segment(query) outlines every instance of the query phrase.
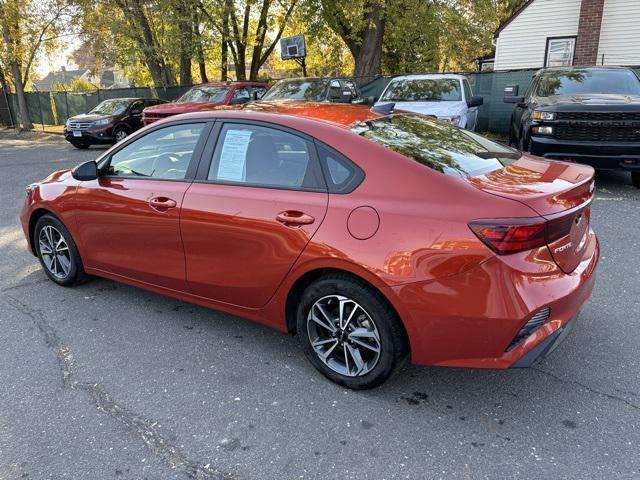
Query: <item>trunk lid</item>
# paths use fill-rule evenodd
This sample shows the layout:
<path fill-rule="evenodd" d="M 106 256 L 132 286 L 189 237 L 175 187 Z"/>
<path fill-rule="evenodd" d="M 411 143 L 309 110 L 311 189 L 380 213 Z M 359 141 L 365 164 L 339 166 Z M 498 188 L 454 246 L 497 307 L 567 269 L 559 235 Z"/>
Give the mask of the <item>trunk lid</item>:
<path fill-rule="evenodd" d="M 589 166 L 524 156 L 505 167 L 482 175 L 466 178 L 470 183 L 477 188 L 488 193 L 517 201 L 526 205 L 547 221 L 547 245 L 555 262 L 566 273 L 572 272 L 578 265 L 583 257 L 589 233 L 590 205 L 594 191 L 594 169 Z"/>

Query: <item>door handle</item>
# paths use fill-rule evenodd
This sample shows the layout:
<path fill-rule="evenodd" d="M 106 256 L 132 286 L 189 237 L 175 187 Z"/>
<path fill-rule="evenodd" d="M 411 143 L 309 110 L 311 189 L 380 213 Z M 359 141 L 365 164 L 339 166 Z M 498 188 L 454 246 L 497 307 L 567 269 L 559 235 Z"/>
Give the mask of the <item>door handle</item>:
<path fill-rule="evenodd" d="M 149 200 L 149 205 L 154 208 L 158 210 L 164 210 L 177 207 L 176 201 L 172 199 L 165 197 L 154 197 Z"/>
<path fill-rule="evenodd" d="M 294 227 L 299 226 L 312 224 L 315 220 L 314 217 L 299 211 L 285 211 L 277 214 L 276 219 L 278 222 L 282 223 L 286 226 L 290 226 Z"/>

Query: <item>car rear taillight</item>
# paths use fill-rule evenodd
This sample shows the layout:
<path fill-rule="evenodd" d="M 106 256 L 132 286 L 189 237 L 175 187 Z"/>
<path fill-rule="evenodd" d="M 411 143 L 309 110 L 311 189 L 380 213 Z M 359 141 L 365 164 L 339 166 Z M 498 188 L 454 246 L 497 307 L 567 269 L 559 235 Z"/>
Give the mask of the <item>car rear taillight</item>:
<path fill-rule="evenodd" d="M 589 214 L 589 208 L 574 211 L 570 214 L 547 220 L 543 218 L 487 219 L 478 220 L 470 222 L 469 226 L 474 233 L 482 242 L 499 255 L 503 255 L 538 248 L 555 241 L 569 234 L 574 223 L 579 215 L 585 215 L 588 222 Z"/>
<path fill-rule="evenodd" d="M 478 238 L 497 254 L 501 255 L 533 249 L 546 245 L 547 241 L 547 223 L 543 218 L 535 219 L 526 218 L 528 219 L 495 219 L 479 220 L 470 222 L 469 226 Z"/>

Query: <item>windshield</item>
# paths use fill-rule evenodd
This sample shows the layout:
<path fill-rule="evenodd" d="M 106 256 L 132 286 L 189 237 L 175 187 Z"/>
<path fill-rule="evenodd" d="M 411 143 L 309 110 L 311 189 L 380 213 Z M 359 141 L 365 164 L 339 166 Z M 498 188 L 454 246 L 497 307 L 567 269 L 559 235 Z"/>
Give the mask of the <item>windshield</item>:
<path fill-rule="evenodd" d="M 108 115 L 118 115 L 124 112 L 128 106 L 130 102 L 129 100 L 113 99 L 111 100 L 106 100 L 102 102 L 89 112 L 89 114 Z"/>
<path fill-rule="evenodd" d="M 326 99 L 326 92 L 329 82 L 327 79 L 297 79 L 293 80 L 283 80 L 279 81 L 263 96 L 261 100 L 271 101 L 276 100 L 291 99 L 311 101 L 322 101 Z"/>
<path fill-rule="evenodd" d="M 219 86 L 201 86 L 192 88 L 183 94 L 176 102 L 193 102 L 197 103 L 218 102 L 222 102 L 229 91 L 229 87 Z"/>
<path fill-rule="evenodd" d="M 614 94 L 625 95 L 640 95 L 640 82 L 634 73 L 628 70 L 562 70 L 543 72 L 536 88 L 536 95 L 543 97 L 558 95 Z"/>
<path fill-rule="evenodd" d="M 491 141 L 467 130 L 456 128 L 423 116 L 408 114 L 396 115 L 398 114 L 358 124 L 353 127 L 352 131 L 439 172 L 456 176 L 474 176 L 500 169 L 522 156 L 518 151 Z"/>
<path fill-rule="evenodd" d="M 462 101 L 460 81 L 455 79 L 405 79 L 401 80 L 392 81 L 387 88 L 380 100 L 383 101 Z"/>

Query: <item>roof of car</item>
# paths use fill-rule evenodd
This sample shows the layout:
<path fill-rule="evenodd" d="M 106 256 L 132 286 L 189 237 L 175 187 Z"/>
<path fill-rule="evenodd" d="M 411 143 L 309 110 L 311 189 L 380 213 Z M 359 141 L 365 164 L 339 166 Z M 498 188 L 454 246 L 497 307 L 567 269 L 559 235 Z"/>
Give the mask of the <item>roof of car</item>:
<path fill-rule="evenodd" d="M 412 74 L 408 75 L 404 75 L 393 77 L 390 81 L 399 80 L 418 80 L 441 79 L 454 79 L 461 80 L 467 78 L 463 75 L 453 74 Z"/>
<path fill-rule="evenodd" d="M 267 85 L 267 82 L 259 81 L 219 81 L 217 82 L 209 82 L 196 85 L 193 85 L 193 87 L 214 86 L 234 86 L 232 85 L 240 86 L 263 85 Z"/>
<path fill-rule="evenodd" d="M 261 114 L 275 114 L 318 121 L 348 129 L 355 124 L 379 118 L 385 116 L 371 110 L 369 106 L 359 105 L 286 100 L 274 102 L 253 102 L 238 106 L 231 107 L 227 106 L 219 107 L 213 110 L 188 115 L 201 117 L 219 117 L 224 116 L 225 112 L 230 113 L 236 118 L 241 118 L 243 113 L 248 115 L 252 113 Z"/>
<path fill-rule="evenodd" d="M 621 66 L 566 66 L 562 67 L 549 67 L 541 68 L 538 72 L 557 71 L 564 72 L 562 71 L 570 72 L 574 71 L 607 70 L 622 70 L 633 71 L 630 68 Z"/>

